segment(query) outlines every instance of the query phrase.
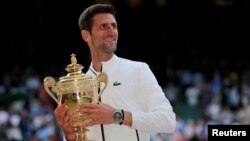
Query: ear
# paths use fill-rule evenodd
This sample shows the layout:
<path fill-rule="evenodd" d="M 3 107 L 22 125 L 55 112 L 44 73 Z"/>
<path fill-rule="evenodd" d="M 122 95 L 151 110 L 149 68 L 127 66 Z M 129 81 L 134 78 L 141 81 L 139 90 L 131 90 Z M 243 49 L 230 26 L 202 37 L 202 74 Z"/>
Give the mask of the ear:
<path fill-rule="evenodd" d="M 82 30 L 81 33 L 82 38 L 85 42 L 89 42 L 88 41 L 90 37 L 90 35 L 89 31 L 85 30 Z"/>

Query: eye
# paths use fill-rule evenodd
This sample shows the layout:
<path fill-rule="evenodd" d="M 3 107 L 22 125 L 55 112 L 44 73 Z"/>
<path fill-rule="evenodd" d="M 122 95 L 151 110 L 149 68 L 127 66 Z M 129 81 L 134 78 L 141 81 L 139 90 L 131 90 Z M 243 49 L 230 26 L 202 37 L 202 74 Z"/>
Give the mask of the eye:
<path fill-rule="evenodd" d="M 113 24 L 103 24 L 99 26 L 99 29 L 102 30 L 107 30 L 112 29 L 113 30 L 117 30 L 117 24 L 115 23 L 111 23 Z"/>
<path fill-rule="evenodd" d="M 106 29 L 105 28 L 105 25 L 103 24 L 101 25 L 100 25 L 99 29 L 102 30 Z"/>
<path fill-rule="evenodd" d="M 115 31 L 117 28 L 117 24 L 113 23 L 112 26 Z"/>

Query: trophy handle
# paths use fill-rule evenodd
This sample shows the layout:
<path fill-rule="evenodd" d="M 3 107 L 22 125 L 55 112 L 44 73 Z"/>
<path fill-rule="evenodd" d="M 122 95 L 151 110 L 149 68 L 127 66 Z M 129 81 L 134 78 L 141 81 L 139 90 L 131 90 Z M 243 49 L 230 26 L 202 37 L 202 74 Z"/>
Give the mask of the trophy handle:
<path fill-rule="evenodd" d="M 44 87 L 46 91 L 49 95 L 49 96 L 53 98 L 54 101 L 58 104 L 59 104 L 59 101 L 53 94 L 50 90 L 50 88 L 54 87 L 56 83 L 54 78 L 49 76 L 50 77 L 46 77 L 44 80 Z"/>
<path fill-rule="evenodd" d="M 104 83 L 104 87 L 103 88 L 99 93 L 99 97 L 100 99 L 101 95 L 106 88 L 108 83 L 108 77 L 106 73 L 102 72 L 100 73 L 99 73 L 97 77 L 97 81 L 100 83 Z M 100 88 L 100 85 L 99 86 Z"/>

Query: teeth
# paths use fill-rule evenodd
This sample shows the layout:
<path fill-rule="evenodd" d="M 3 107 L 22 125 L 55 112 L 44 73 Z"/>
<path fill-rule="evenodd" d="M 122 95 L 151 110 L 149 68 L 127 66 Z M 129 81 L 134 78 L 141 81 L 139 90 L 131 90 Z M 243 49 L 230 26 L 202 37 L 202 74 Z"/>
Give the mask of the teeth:
<path fill-rule="evenodd" d="M 115 39 L 113 38 L 106 38 L 105 40 L 110 42 L 111 41 L 115 41 Z"/>
<path fill-rule="evenodd" d="M 107 40 L 105 41 L 111 42 L 115 40 L 113 39 L 111 40 Z"/>
<path fill-rule="evenodd" d="M 112 40 L 105 40 L 108 41 L 114 41 Z"/>

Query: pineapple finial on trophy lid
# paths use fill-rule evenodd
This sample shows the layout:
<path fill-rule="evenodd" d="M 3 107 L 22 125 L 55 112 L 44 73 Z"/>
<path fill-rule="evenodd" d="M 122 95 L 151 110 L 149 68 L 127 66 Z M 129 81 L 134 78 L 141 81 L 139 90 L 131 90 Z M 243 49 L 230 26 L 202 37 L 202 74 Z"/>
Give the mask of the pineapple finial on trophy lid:
<path fill-rule="evenodd" d="M 71 55 L 71 64 L 68 65 L 65 70 L 67 70 L 69 73 L 80 72 L 81 74 L 83 67 L 81 64 L 77 64 L 77 61 L 76 56 L 73 52 Z"/>
<path fill-rule="evenodd" d="M 75 56 L 74 52 L 72 55 L 71 53 L 71 64 L 77 64 L 76 54 Z"/>

